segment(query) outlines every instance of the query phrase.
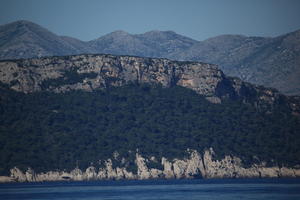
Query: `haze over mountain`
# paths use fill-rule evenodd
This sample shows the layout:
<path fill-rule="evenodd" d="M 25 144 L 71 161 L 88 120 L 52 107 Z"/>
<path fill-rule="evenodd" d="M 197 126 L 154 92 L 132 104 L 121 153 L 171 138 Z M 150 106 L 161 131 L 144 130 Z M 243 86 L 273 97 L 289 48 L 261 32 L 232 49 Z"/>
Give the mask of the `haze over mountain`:
<path fill-rule="evenodd" d="M 217 64 L 227 75 L 236 76 L 246 81 L 257 84 L 273 87 L 286 94 L 293 95 L 300 95 L 300 30 L 274 38 L 250 37 L 239 35 L 225 35 L 219 36 L 202 41 L 197 41 L 187 37 L 182 36 L 171 31 L 152 31 L 141 34 L 130 34 L 123 31 L 116 31 L 91 41 L 85 42 L 70 37 L 62 36 L 58 36 L 43 28 L 33 23 L 26 21 L 19 21 L 0 26 L 0 59 L 11 59 L 58 55 L 68 55 L 88 53 L 104 53 L 120 55 L 132 55 L 146 57 L 163 57 L 175 60 L 186 60 L 199 61 Z"/>

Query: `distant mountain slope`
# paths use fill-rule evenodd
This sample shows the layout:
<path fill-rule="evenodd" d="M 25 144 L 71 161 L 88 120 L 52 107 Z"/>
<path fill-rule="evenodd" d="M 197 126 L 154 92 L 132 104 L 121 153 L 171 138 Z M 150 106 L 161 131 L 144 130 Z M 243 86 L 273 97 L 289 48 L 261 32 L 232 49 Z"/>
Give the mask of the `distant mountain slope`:
<path fill-rule="evenodd" d="M 36 24 L 26 21 L 18 21 L 9 24 L 0 26 L 0 59 L 5 59 L 26 58 L 43 56 L 56 55 L 62 55 L 77 54 L 82 52 L 81 50 L 69 43 L 63 38 L 56 35 L 44 28 Z"/>
<path fill-rule="evenodd" d="M 189 48 L 193 45 L 197 43 L 197 41 L 183 36 L 179 35 L 172 31 L 152 31 L 141 34 L 132 35 L 123 31 L 115 31 L 115 32 L 108 34 L 97 39 L 89 42 L 90 46 L 95 49 L 96 53 L 107 53 L 121 55 L 132 55 L 146 57 L 169 57 L 169 54 L 180 52 Z"/>
<path fill-rule="evenodd" d="M 241 35 L 223 35 L 214 37 L 197 43 L 184 52 L 180 52 L 176 54 L 170 56 L 174 58 L 177 57 L 178 59 L 189 60 L 203 60 L 203 62 L 208 62 L 217 63 L 222 62 L 222 64 L 226 66 L 231 65 L 236 65 L 240 63 L 244 59 L 252 53 L 256 51 L 257 48 L 269 41 L 267 38 L 252 37 L 248 37 Z"/>
<path fill-rule="evenodd" d="M 103 36 L 95 40 L 90 41 L 88 44 L 98 52 L 102 53 L 106 53 L 119 55 L 123 54 L 124 55 L 140 55 L 138 56 L 150 55 L 153 53 L 152 49 L 144 44 L 139 39 L 128 33 L 123 31 L 116 31 L 109 34 Z"/>
<path fill-rule="evenodd" d="M 92 53 L 96 51 L 88 45 L 87 44 L 87 43 L 78 39 L 67 36 L 61 36 L 59 37 L 70 45 L 75 49 L 77 49 L 75 50 L 77 51 L 72 54 L 87 53 Z"/>
<path fill-rule="evenodd" d="M 172 31 L 152 31 L 141 34 L 132 34 L 122 31 L 116 31 L 103 36 L 97 39 L 87 42 L 64 36 L 58 36 L 35 24 L 27 21 L 18 21 L 10 24 L 0 26 L 0 59 L 7 59 L 26 58 L 43 56 L 64 55 L 69 55 L 87 53 L 104 53 L 120 55 L 130 55 L 146 57 L 162 57 L 177 60 L 185 60 L 198 61 L 216 64 L 228 75 L 238 77 L 245 81 L 276 88 L 281 92 L 290 95 L 300 95 L 300 30 L 274 38 L 250 37 L 239 35 L 222 35 L 202 41 L 197 41 L 190 38 L 179 35 Z"/>
<path fill-rule="evenodd" d="M 282 91 L 288 94 L 299 94 L 300 88 L 300 30 L 292 33 L 282 36 L 275 38 L 269 43 L 263 46 L 257 51 L 249 56 L 248 59 L 243 61 L 241 65 L 235 66 L 238 70 L 237 75 L 243 78 L 244 80 L 277 88 Z"/>
<path fill-rule="evenodd" d="M 191 60 L 207 62 L 217 64 L 227 75 L 240 77 L 242 80 L 254 83 L 276 88 L 287 94 L 300 94 L 300 31 L 296 31 L 285 35 L 274 38 L 248 37 L 236 35 L 227 35 L 215 37 L 196 44 L 186 51 L 169 56 L 175 58 L 183 60 Z"/>

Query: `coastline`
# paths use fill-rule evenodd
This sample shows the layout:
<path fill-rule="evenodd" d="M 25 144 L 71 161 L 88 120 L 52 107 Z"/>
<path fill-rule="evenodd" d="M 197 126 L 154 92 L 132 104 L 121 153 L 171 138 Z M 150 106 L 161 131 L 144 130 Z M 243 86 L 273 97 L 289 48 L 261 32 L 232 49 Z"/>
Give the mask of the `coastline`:
<path fill-rule="evenodd" d="M 36 182 L 59 181 L 85 181 L 108 180 L 139 180 L 162 179 L 212 179 L 235 178 L 300 178 L 300 168 L 281 167 L 277 166 L 267 167 L 265 163 L 255 164 L 247 168 L 243 167 L 241 159 L 237 157 L 230 156 L 226 156 L 221 160 L 213 160 L 214 153 L 213 149 L 211 148 L 201 154 L 194 150 L 187 150 L 189 157 L 185 159 L 174 159 L 171 161 L 166 158 L 162 157 L 161 161 L 162 169 L 150 168 L 147 165 L 149 160 L 136 152 L 135 163 L 138 171 L 135 173 L 128 171 L 125 167 L 113 166 L 111 158 L 105 161 L 105 167 L 97 169 L 96 167 L 92 166 L 88 167 L 85 171 L 78 168 L 77 167 L 71 171 L 52 171 L 37 173 L 33 169 L 29 168 L 24 172 L 15 167 L 10 170 L 10 176 L 0 176 L 0 183 L 19 182 Z"/>

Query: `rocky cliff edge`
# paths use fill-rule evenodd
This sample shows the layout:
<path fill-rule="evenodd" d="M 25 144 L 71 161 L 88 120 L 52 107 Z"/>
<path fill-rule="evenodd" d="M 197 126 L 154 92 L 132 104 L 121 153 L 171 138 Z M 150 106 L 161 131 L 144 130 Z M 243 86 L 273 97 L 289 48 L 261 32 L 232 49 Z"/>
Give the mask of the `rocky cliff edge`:
<path fill-rule="evenodd" d="M 286 102 L 293 113 L 299 115 L 300 111 L 300 102 L 299 97 L 287 97 L 281 94 L 276 90 L 246 83 L 237 78 L 226 77 L 220 69 L 215 65 L 197 62 L 186 62 L 172 61 L 167 59 L 149 58 L 145 58 L 130 56 L 101 55 L 78 55 L 72 56 L 50 57 L 35 59 L 28 59 L 0 61 L 0 82 L 14 90 L 26 93 L 41 91 L 66 92 L 70 90 L 79 90 L 92 91 L 96 89 L 102 89 L 114 86 L 121 86 L 130 83 L 150 83 L 160 84 L 165 87 L 169 87 L 176 85 L 192 89 L 199 94 L 205 96 L 208 101 L 215 103 L 220 103 L 225 99 L 237 99 L 254 105 L 260 108 L 272 108 L 277 102 Z"/>
<path fill-rule="evenodd" d="M 187 150 L 188 157 L 181 159 L 174 159 L 170 160 L 162 156 L 160 163 L 163 168 L 160 169 L 148 167 L 150 160 L 137 153 L 135 158 L 136 172 L 132 172 L 124 167 L 113 166 L 112 159 L 108 159 L 104 161 L 105 165 L 103 168 L 96 169 L 94 166 L 90 166 L 84 171 L 77 168 L 71 171 L 52 171 L 39 173 L 35 173 L 33 169 L 29 168 L 24 172 L 15 167 L 10 170 L 10 176 L 0 176 L 0 182 L 31 182 L 54 181 L 76 181 L 99 180 L 128 180 L 133 179 L 137 180 L 152 179 L 180 179 L 185 178 L 189 179 L 194 178 L 267 178 L 290 177 L 300 177 L 300 168 L 298 167 L 292 168 L 275 166 L 267 167 L 263 162 L 259 164 L 255 164 L 247 168 L 243 167 L 241 161 L 238 157 L 226 156 L 221 160 L 214 160 L 214 152 L 212 147 L 201 154 L 194 150 Z M 151 161 L 156 160 L 156 158 L 150 157 Z"/>

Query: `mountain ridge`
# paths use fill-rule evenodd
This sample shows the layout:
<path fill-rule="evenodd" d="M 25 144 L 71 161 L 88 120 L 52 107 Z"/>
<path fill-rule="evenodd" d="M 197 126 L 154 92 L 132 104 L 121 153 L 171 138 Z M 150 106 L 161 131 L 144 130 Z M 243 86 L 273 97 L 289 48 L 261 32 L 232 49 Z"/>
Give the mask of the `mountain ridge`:
<path fill-rule="evenodd" d="M 105 35 L 94 40 L 85 42 L 77 39 L 64 36 L 58 36 L 39 26 L 37 29 L 37 34 L 29 34 L 30 36 L 18 37 L 10 32 L 18 29 L 16 24 L 28 24 L 33 27 L 33 22 L 22 21 L 0 26 L 0 32 L 1 39 L 10 35 L 13 39 L 8 38 L 0 40 L 0 59 L 8 59 L 51 56 L 56 55 L 95 54 L 100 53 L 120 55 L 129 55 L 145 57 L 164 57 L 169 59 L 199 61 L 209 63 L 217 64 L 226 75 L 238 77 L 245 81 L 257 84 L 275 88 L 284 93 L 290 95 L 300 95 L 300 49 L 300 30 L 299 30 L 273 38 L 269 37 L 251 37 L 240 35 L 222 35 L 207 39 L 203 41 L 199 41 L 177 34 L 172 31 L 150 31 L 143 34 L 130 34 L 124 31 L 116 31 Z M 40 35 L 47 35 L 52 38 L 50 44 L 47 38 L 40 37 Z M 6 28 L 15 24 L 14 28 Z"/>

